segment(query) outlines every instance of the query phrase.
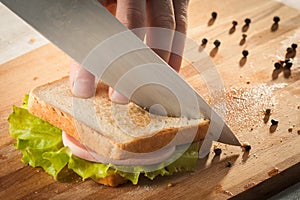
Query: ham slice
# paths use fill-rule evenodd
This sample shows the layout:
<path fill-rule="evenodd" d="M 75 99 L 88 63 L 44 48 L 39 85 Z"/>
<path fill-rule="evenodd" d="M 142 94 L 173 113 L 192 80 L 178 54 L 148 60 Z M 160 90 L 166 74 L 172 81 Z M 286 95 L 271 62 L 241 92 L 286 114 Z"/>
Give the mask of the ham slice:
<path fill-rule="evenodd" d="M 175 150 L 174 146 L 170 148 L 166 149 L 159 150 L 152 153 L 142 154 L 135 154 L 133 155 L 138 155 L 133 158 L 130 159 L 120 160 L 111 159 L 97 153 L 84 145 L 71 136 L 63 132 L 62 134 L 62 138 L 64 146 L 68 146 L 71 150 L 73 155 L 89 161 L 107 164 L 121 165 L 126 166 L 147 165 L 157 164 L 162 162 L 166 160 L 171 157 Z"/>

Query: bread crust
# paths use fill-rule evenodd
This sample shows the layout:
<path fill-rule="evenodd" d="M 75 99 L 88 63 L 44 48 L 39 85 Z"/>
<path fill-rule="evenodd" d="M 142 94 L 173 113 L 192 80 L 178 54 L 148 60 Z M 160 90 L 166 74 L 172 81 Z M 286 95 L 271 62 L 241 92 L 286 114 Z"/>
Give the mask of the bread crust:
<path fill-rule="evenodd" d="M 127 182 L 128 180 L 124 178 L 118 174 L 114 173 L 115 174 L 112 174 L 104 178 L 101 178 L 96 181 L 97 182 L 104 185 L 112 187 L 116 187 Z"/>

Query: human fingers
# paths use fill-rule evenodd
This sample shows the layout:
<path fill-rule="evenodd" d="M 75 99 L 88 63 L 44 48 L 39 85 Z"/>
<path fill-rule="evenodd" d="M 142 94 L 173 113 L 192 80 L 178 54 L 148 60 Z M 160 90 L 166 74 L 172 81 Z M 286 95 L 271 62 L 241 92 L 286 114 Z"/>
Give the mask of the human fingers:
<path fill-rule="evenodd" d="M 129 102 L 129 100 L 125 97 L 113 89 L 114 88 L 109 87 L 108 95 L 112 102 L 119 104 L 128 104 Z"/>
<path fill-rule="evenodd" d="M 136 29 L 145 27 L 146 23 L 146 0 L 120 0 L 122 1 L 118 1 L 116 13 L 116 18 L 129 29 L 134 31 L 133 32 L 142 40 L 143 40 L 145 35 L 145 30 L 144 32 L 142 28 L 137 31 L 133 29 Z"/>
<path fill-rule="evenodd" d="M 70 66 L 70 76 L 69 81 L 70 79 L 71 90 L 74 96 L 76 96 L 82 98 L 88 98 L 93 96 L 95 92 L 95 79 L 94 75 L 93 75 L 85 69 L 79 64 L 76 61 L 72 60 L 71 59 Z"/>
<path fill-rule="evenodd" d="M 123 1 L 118 1 L 116 13 L 116 18 L 124 25 L 129 29 L 131 30 L 142 40 L 144 39 L 145 33 L 146 32 L 141 29 L 137 31 L 136 31 L 132 29 L 136 29 L 144 27 L 146 25 L 145 21 L 146 17 L 145 11 L 146 13 L 146 4 L 145 0 L 121 0 Z M 130 101 L 129 100 L 113 89 L 109 87 L 109 98 L 115 103 L 122 104 L 126 104 Z"/>
<path fill-rule="evenodd" d="M 100 2 L 105 8 L 106 6 L 106 8 L 110 13 L 114 15 L 116 14 L 117 0 L 98 0 L 98 2 Z"/>
<path fill-rule="evenodd" d="M 149 28 L 147 31 L 147 36 L 146 41 L 147 45 L 151 48 L 163 59 L 168 63 L 170 56 L 170 52 L 172 45 L 173 38 L 175 26 L 175 20 L 173 4 L 172 0 L 148 0 L 147 3 L 147 21 Z M 155 26 L 157 28 L 151 28 Z"/>
<path fill-rule="evenodd" d="M 182 57 L 185 43 L 186 37 L 185 37 L 187 29 L 187 12 L 189 1 L 190 0 L 173 0 L 173 4 L 175 17 L 175 22 L 176 26 L 175 27 L 175 31 L 172 46 L 172 48 L 168 64 L 173 67 L 172 68 L 178 72 L 179 72 L 182 61 Z"/>

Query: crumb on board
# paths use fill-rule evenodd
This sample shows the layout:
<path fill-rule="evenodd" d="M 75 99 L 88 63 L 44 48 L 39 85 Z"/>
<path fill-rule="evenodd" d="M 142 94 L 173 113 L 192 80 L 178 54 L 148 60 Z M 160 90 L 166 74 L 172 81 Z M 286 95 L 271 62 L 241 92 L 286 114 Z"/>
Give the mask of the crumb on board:
<path fill-rule="evenodd" d="M 223 191 L 223 194 L 225 194 L 229 196 L 233 196 L 233 193 L 227 190 Z"/>
<path fill-rule="evenodd" d="M 169 183 L 168 182 L 167 187 L 173 187 L 175 185 L 173 183 Z"/>
<path fill-rule="evenodd" d="M 38 79 L 39 78 L 35 76 L 34 78 L 33 76 L 33 79 L 34 81 Z"/>
<path fill-rule="evenodd" d="M 244 187 L 245 190 L 247 190 L 255 186 L 256 185 L 255 182 L 251 182 L 247 183 Z"/>
<path fill-rule="evenodd" d="M 37 40 L 36 39 L 32 37 L 32 38 L 29 39 L 29 43 L 33 43 Z"/>
<path fill-rule="evenodd" d="M 289 131 L 290 133 L 293 131 L 293 127 L 289 127 L 288 129 L 288 133 Z"/>
<path fill-rule="evenodd" d="M 268 175 L 271 177 L 277 175 L 279 173 L 279 169 L 276 167 L 274 168 L 268 172 Z"/>

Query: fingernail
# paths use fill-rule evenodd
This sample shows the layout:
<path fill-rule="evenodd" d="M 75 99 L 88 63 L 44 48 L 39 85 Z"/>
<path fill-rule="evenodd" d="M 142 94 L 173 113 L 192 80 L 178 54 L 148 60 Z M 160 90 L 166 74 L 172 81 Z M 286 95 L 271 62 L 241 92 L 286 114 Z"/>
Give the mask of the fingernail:
<path fill-rule="evenodd" d="M 115 91 L 114 90 L 111 96 L 111 100 L 115 103 L 120 104 L 128 104 L 129 102 L 129 101 L 126 97 Z"/>
<path fill-rule="evenodd" d="M 94 83 L 93 81 L 88 79 L 89 80 L 83 79 L 76 79 L 73 86 L 72 91 L 73 95 L 74 95 L 81 98 L 88 98 L 93 96 L 95 91 L 94 88 Z"/>

